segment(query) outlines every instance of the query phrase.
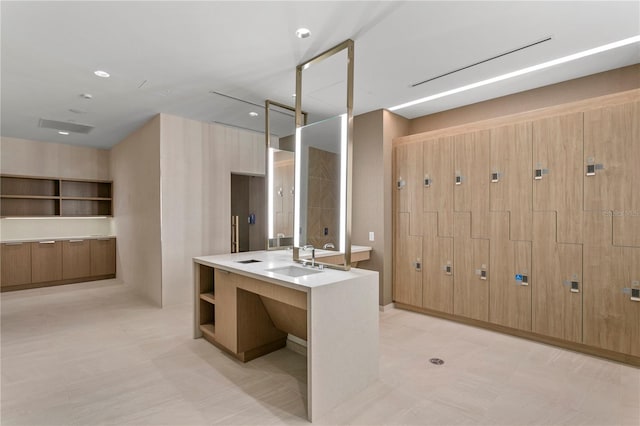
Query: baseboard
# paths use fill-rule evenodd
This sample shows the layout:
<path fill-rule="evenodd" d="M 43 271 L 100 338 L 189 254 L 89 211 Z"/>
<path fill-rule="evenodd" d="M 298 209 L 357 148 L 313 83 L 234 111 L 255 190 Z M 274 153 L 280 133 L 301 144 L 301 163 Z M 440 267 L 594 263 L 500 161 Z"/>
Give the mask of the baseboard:
<path fill-rule="evenodd" d="M 393 302 L 386 305 L 380 305 L 379 307 L 379 311 L 382 312 L 386 312 L 390 310 L 395 309 L 395 302 L 394 304 Z"/>
<path fill-rule="evenodd" d="M 287 349 L 288 349 L 301 355 L 306 356 L 307 354 L 307 342 L 293 335 L 288 334 L 286 345 Z"/>

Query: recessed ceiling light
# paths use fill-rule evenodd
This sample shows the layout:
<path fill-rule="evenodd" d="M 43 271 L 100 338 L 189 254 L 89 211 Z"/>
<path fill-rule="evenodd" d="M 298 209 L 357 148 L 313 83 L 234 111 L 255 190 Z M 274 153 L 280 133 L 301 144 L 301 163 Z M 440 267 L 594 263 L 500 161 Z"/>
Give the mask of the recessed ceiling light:
<path fill-rule="evenodd" d="M 110 74 L 108 72 L 101 70 L 98 70 L 94 71 L 94 73 L 95 75 L 102 78 L 106 78 L 110 77 Z"/>
<path fill-rule="evenodd" d="M 640 42 L 640 35 L 635 36 L 583 51 L 542 63 L 528 67 L 487 79 L 425 97 L 388 108 L 390 111 L 394 111 L 430 101 L 473 89 L 491 84 L 512 78 L 575 60 L 631 44 Z"/>
<path fill-rule="evenodd" d="M 63 135 L 69 135 L 69 132 L 63 131 L 58 131 L 58 134 Z"/>
<path fill-rule="evenodd" d="M 311 34 L 310 30 L 306 28 L 300 28 L 296 30 L 296 37 L 301 39 L 308 38 Z"/>
<path fill-rule="evenodd" d="M 80 97 L 84 98 L 82 99 L 86 99 L 88 100 L 92 99 L 92 95 L 88 93 L 84 93 L 80 94 Z"/>
<path fill-rule="evenodd" d="M 252 112 L 254 111 L 250 112 L 249 111 L 249 115 L 252 117 L 257 117 L 259 114 L 256 112 Z"/>

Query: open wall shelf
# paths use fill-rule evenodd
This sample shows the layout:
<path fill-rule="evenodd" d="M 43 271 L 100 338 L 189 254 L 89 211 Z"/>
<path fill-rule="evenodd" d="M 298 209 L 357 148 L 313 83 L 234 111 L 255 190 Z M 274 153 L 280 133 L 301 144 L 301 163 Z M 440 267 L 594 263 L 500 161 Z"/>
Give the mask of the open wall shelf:
<path fill-rule="evenodd" d="M 106 181 L 11 175 L 0 175 L 0 217 L 37 217 L 60 216 L 64 217 L 85 216 L 112 216 L 112 181 Z"/>

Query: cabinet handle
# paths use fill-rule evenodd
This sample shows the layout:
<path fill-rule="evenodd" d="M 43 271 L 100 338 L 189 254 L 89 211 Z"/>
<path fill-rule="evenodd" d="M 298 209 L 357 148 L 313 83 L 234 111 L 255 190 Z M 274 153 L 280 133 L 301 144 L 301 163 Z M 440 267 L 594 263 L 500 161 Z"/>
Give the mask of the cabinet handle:
<path fill-rule="evenodd" d="M 53 240 L 49 241 L 40 241 L 39 244 L 55 244 L 55 241 Z"/>
<path fill-rule="evenodd" d="M 77 243 L 82 242 L 85 240 L 79 239 L 73 239 L 68 241 L 70 242 L 68 243 Z"/>
<path fill-rule="evenodd" d="M 9 246 L 18 246 L 24 244 L 21 242 L 17 242 L 15 243 L 4 243 L 4 245 Z"/>

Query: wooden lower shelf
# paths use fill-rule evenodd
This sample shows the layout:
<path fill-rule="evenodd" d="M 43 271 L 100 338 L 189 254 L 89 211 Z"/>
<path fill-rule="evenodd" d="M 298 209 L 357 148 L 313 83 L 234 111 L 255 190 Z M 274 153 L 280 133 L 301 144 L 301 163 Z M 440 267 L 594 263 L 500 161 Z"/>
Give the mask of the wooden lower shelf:
<path fill-rule="evenodd" d="M 213 293 L 203 293 L 201 294 L 200 295 L 200 299 L 212 304 L 215 304 L 215 297 Z"/>
<path fill-rule="evenodd" d="M 210 323 L 206 323 L 208 324 L 201 324 L 199 327 L 202 333 L 208 336 L 213 339 L 215 339 L 215 325 Z"/>

